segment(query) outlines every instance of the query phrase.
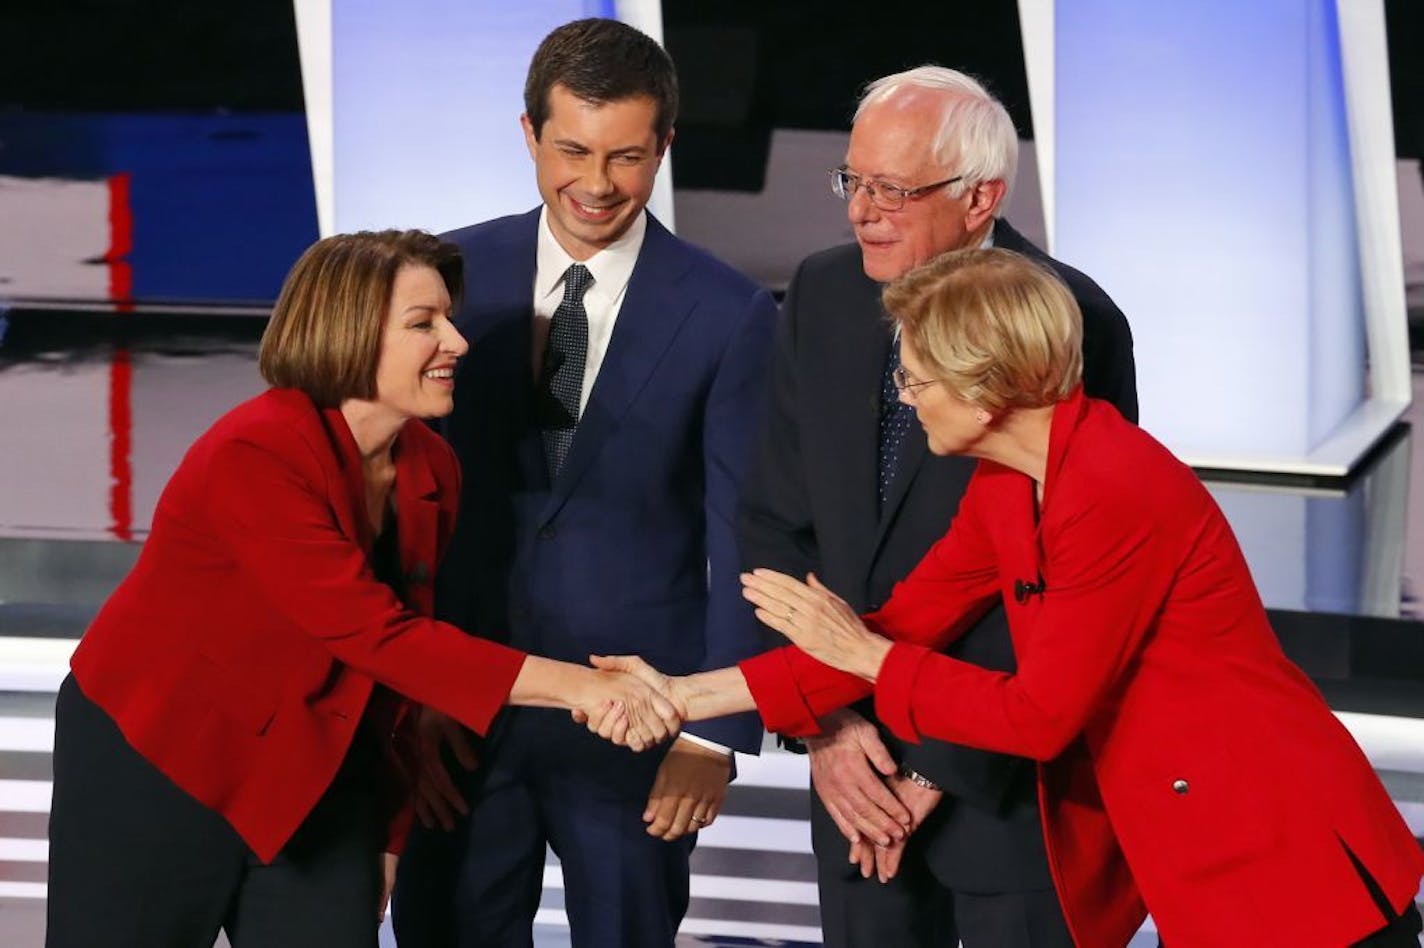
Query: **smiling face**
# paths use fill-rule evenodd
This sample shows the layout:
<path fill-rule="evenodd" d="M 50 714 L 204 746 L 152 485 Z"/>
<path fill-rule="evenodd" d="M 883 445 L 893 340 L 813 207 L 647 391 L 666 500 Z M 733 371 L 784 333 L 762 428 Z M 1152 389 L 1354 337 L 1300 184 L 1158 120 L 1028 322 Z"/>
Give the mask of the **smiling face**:
<path fill-rule="evenodd" d="M 469 347 L 450 320 L 451 299 L 443 279 L 433 267 L 408 263 L 398 271 L 393 285 L 376 372 L 376 402 L 404 418 L 432 418 L 447 415 L 453 408 L 454 379 L 456 362 Z"/>
<path fill-rule="evenodd" d="M 848 216 L 861 249 L 865 274 L 877 282 L 890 282 L 940 254 L 977 243 L 989 223 L 1003 184 L 994 182 L 969 182 L 957 197 L 950 197 L 953 187 L 937 188 L 907 200 L 902 208 L 890 212 L 876 207 L 862 188 L 848 202 Z M 944 92 L 912 87 L 864 109 L 853 125 L 845 162 L 846 169 L 861 177 L 911 189 L 952 177 L 960 172 L 944 164 L 935 153 L 935 139 L 943 116 Z"/>
<path fill-rule="evenodd" d="M 548 117 L 538 135 L 527 115 L 521 118 L 530 155 L 534 161 L 538 188 L 547 210 L 548 225 L 561 246 L 576 260 L 586 260 L 621 237 L 648 203 L 661 160 L 672 134 L 660 143 L 655 129 L 658 107 L 654 98 L 641 96 L 595 104 L 580 99 L 559 83 L 550 89 Z"/>
<path fill-rule="evenodd" d="M 926 384 L 916 384 L 938 378 L 938 373 L 924 363 L 908 339 L 901 337 L 901 359 L 909 384 L 900 394 L 900 400 L 913 408 L 920 423 L 926 433 L 928 448 L 934 455 L 974 455 L 974 449 L 989 431 L 988 426 L 979 421 L 977 407 L 954 394 L 947 386 L 937 381 Z"/>

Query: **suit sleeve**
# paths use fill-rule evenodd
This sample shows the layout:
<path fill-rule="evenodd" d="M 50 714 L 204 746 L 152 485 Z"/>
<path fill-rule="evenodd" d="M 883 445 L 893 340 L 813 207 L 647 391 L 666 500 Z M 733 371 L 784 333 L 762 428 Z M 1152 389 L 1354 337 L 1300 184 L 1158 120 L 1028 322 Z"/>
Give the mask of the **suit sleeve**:
<path fill-rule="evenodd" d="M 878 611 L 865 617 L 867 625 L 888 637 L 923 648 L 942 648 L 964 632 L 998 600 L 998 571 L 992 544 L 980 521 L 976 498 L 979 479 L 976 475 L 949 530 L 905 580 L 896 585 L 888 602 Z M 740 665 L 767 729 L 795 737 L 820 734 L 818 717 L 872 694 L 872 686 L 862 679 L 827 666 L 791 645 L 752 658 Z"/>
<path fill-rule="evenodd" d="M 893 647 L 883 664 L 875 687 L 877 714 L 898 736 L 910 741 L 930 737 L 1042 760 L 1053 759 L 1079 734 L 1105 695 L 1132 668 L 1146 635 L 1169 592 L 1182 553 L 1163 524 L 1146 511 L 1131 511 L 1098 497 L 1045 537 L 1047 591 L 1039 598 L 1016 608 L 1039 610 L 1032 637 L 1023 643 L 1016 673 L 993 672 L 928 650 L 910 637 Z"/>
<path fill-rule="evenodd" d="M 737 523 L 745 567 L 750 568 L 766 567 L 800 578 L 819 568 L 819 555 L 806 484 L 797 419 L 799 415 L 796 358 L 799 288 L 803 273 L 799 270 L 787 293 L 777 325 L 765 408 L 744 486 Z"/>
<path fill-rule="evenodd" d="M 1139 413 L 1132 334 L 1126 318 L 1116 304 L 1098 287 L 1083 277 L 1089 288 L 1073 287 L 1082 312 L 1084 328 L 1083 349 L 1083 378 L 1085 391 L 1089 396 L 1111 402 L 1126 419 L 1137 424 Z"/>
<path fill-rule="evenodd" d="M 709 591 L 706 624 L 706 650 L 701 669 L 724 668 L 760 651 L 764 646 L 763 632 L 749 604 L 742 597 L 739 575 L 743 569 L 736 529 L 736 515 L 754 431 L 764 399 L 767 360 L 776 318 L 775 304 L 768 293 L 759 289 L 751 298 L 741 316 L 739 329 L 722 355 L 704 412 L 703 447 L 706 484 L 705 509 Z M 688 725 L 688 733 L 746 753 L 758 753 L 763 732 L 755 715 L 749 713 Z"/>
<path fill-rule="evenodd" d="M 269 446 L 249 440 L 232 440 L 215 450 L 205 476 L 214 509 L 225 516 L 218 529 L 233 560 L 271 610 L 299 632 L 319 640 L 339 661 L 414 700 L 436 708 L 483 734 L 506 699 L 525 658 L 522 652 L 462 633 L 458 628 L 408 611 L 389 588 L 374 577 L 361 548 L 340 530 L 323 488 L 316 485 L 298 460 L 288 458 Z"/>

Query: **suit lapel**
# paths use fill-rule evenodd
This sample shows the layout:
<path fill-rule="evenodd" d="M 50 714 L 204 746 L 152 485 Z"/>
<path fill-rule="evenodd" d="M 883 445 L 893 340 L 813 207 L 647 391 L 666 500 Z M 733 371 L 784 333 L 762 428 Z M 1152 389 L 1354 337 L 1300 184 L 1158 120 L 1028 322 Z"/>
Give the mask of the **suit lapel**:
<path fill-rule="evenodd" d="M 434 574 L 439 514 L 436 481 L 425 456 L 414 444 L 412 438 L 403 435 L 396 442 L 396 503 L 403 591 L 407 606 L 426 616 L 433 613 Z M 407 426 L 421 423 L 412 421 Z"/>
<path fill-rule="evenodd" d="M 593 463 L 659 365 L 665 353 L 696 304 L 688 295 L 676 292 L 690 265 L 674 238 L 650 214 L 642 248 L 623 299 L 606 352 L 566 458 L 540 519 L 545 523 L 555 515 Z"/>
<path fill-rule="evenodd" d="M 816 354 L 812 359 L 830 370 L 802 373 L 805 378 L 818 378 L 818 390 L 809 394 L 808 404 L 820 405 L 825 451 L 812 461 L 838 473 L 826 483 L 835 485 L 839 491 L 833 506 L 844 520 L 845 535 L 855 538 L 855 556 L 863 556 L 863 572 L 868 574 L 880 517 L 878 495 L 879 422 L 883 373 L 891 342 L 879 301 L 880 286 L 867 278 L 860 269 L 857 250 L 854 283 L 841 288 L 840 298 L 820 304 L 823 308 L 805 315 L 802 332 L 815 338 Z M 845 317 L 825 326 L 820 321 L 844 313 Z"/>
<path fill-rule="evenodd" d="M 539 207 L 523 215 L 507 234 L 477 257 L 467 252 L 465 262 L 466 303 L 459 327 L 471 345 L 456 386 L 456 400 L 464 406 L 445 422 L 448 433 L 467 415 L 478 418 L 513 448 L 520 484 L 526 489 L 539 492 L 549 487 L 541 434 L 534 409 L 536 382 L 533 366 L 533 291 L 536 275 Z M 466 463 L 477 456 L 489 439 L 486 434 L 461 453 Z"/>
<path fill-rule="evenodd" d="M 366 555 L 370 555 L 374 538 L 366 511 L 365 481 L 359 449 L 344 417 L 338 409 L 323 409 L 320 416 L 323 433 L 332 450 L 342 490 L 342 496 L 330 498 L 339 525 L 348 536 L 354 538 Z"/>
<path fill-rule="evenodd" d="M 884 503 L 881 508 L 877 528 L 875 544 L 876 551 L 882 543 L 928 453 L 926 435 L 916 419 L 910 431 L 906 433 L 900 447 L 897 470 Z"/>

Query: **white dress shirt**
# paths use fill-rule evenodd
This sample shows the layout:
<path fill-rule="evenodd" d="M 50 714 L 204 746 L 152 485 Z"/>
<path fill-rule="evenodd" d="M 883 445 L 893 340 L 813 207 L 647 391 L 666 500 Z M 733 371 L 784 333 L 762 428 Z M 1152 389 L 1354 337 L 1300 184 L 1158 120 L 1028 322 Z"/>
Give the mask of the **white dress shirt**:
<path fill-rule="evenodd" d="M 536 380 L 539 376 L 551 318 L 563 298 L 565 273 L 572 264 L 580 262 L 590 271 L 594 281 L 582 297 L 588 323 L 588 340 L 580 401 L 580 417 L 586 408 L 589 397 L 607 350 L 632 272 L 640 252 L 647 226 L 646 212 L 640 214 L 621 237 L 585 261 L 576 261 L 558 242 L 548 224 L 548 212 L 546 208 L 541 211 L 538 233 L 535 280 L 533 298 L 535 350 L 533 354 Z"/>

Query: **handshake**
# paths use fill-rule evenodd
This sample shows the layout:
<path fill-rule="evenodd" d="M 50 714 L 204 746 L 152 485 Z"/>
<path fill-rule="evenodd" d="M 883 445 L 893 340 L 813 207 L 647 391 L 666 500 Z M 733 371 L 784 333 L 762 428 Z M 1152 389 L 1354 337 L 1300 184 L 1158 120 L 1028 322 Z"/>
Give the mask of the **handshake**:
<path fill-rule="evenodd" d="M 607 740 L 639 752 L 677 735 L 684 723 L 754 709 L 755 702 L 737 666 L 678 677 L 665 675 L 637 656 L 590 656 L 593 670 L 586 670 L 569 706 L 574 720 Z M 805 582 L 766 568 L 742 574 L 743 595 L 755 608 L 755 615 L 764 625 L 780 633 L 810 657 L 873 683 L 892 643 L 868 627 L 848 604 L 809 573 Z"/>
<path fill-rule="evenodd" d="M 615 744 L 639 752 L 675 737 L 689 718 L 690 690 L 686 685 L 687 679 L 665 675 L 637 656 L 590 656 L 590 661 L 596 670 L 572 702 L 571 714 L 574 721 L 586 726 L 589 731 Z"/>

